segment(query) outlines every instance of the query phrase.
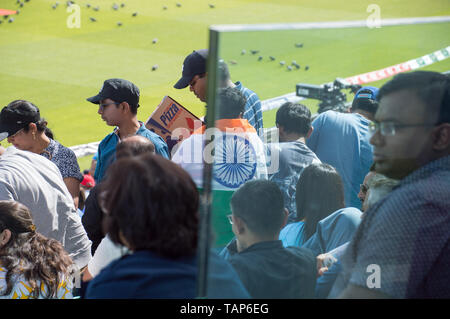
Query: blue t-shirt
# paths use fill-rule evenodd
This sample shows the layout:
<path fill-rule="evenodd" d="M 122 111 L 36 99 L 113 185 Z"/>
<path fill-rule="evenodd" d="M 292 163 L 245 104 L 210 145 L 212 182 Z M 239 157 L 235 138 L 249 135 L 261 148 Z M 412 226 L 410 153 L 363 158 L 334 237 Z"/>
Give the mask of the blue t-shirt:
<path fill-rule="evenodd" d="M 362 213 L 359 209 L 352 207 L 347 207 L 338 210 L 325 218 L 318 222 L 315 233 L 305 242 L 303 246 L 312 250 L 316 256 L 330 251 L 342 245 L 351 240 L 356 230 L 361 222 L 361 217 Z"/>
<path fill-rule="evenodd" d="M 115 159 L 116 147 L 119 142 L 119 137 L 117 133 L 118 127 L 113 132 L 107 135 L 100 143 L 97 152 L 98 156 L 96 168 L 94 175 L 95 182 L 98 183 L 104 178 L 107 169 L 112 163 Z M 168 147 L 166 143 L 160 136 L 153 132 L 147 129 L 144 124 L 140 122 L 140 127 L 136 133 L 136 134 L 147 138 L 154 144 L 156 153 L 168 159 L 170 158 Z"/>
<path fill-rule="evenodd" d="M 300 221 L 301 222 L 295 222 L 287 225 L 280 231 L 279 238 L 282 242 L 284 247 L 293 246 L 301 247 L 304 243 L 304 226 L 305 226 L 304 222 Z"/>
<path fill-rule="evenodd" d="M 351 207 L 361 208 L 361 203 L 358 197 L 360 187 L 373 162 L 373 146 L 369 143 L 370 137 L 368 128 L 370 121 L 358 113 L 341 113 L 333 111 L 328 111 L 321 114 L 313 121 L 312 125 L 314 129 L 311 135 L 307 140 L 307 145 L 318 157 L 323 162 L 331 165 L 336 168 L 343 181 L 345 194 L 345 207 Z"/>

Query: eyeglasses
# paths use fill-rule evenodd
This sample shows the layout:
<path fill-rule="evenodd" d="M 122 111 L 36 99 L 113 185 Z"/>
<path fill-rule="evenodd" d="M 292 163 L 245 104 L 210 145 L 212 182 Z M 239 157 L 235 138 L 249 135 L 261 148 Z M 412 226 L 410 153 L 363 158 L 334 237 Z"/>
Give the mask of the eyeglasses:
<path fill-rule="evenodd" d="M 108 106 L 112 104 L 119 105 L 120 103 L 115 102 L 111 102 L 109 103 L 99 104 L 99 109 L 102 110 L 103 110 Z"/>
<path fill-rule="evenodd" d="M 205 77 L 206 74 L 205 73 L 203 74 L 195 75 L 197 76 L 196 80 L 194 75 L 194 78 L 189 84 L 190 87 L 193 88 L 198 80 L 204 77 Z"/>
<path fill-rule="evenodd" d="M 233 214 L 229 214 L 228 216 L 227 214 L 227 217 L 229 221 L 230 224 L 233 224 L 232 215 Z"/>
<path fill-rule="evenodd" d="M 431 127 L 436 125 L 434 124 L 400 124 L 392 122 L 371 122 L 369 125 L 369 132 L 373 135 L 376 131 L 380 130 L 381 135 L 386 136 L 393 136 L 396 134 L 396 130 L 403 128 L 412 127 Z"/>

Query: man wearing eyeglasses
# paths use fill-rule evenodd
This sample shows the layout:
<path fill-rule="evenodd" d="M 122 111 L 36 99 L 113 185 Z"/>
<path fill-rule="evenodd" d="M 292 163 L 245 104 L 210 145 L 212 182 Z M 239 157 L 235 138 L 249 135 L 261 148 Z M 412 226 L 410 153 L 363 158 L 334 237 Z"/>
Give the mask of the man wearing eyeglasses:
<path fill-rule="evenodd" d="M 370 141 L 374 148 L 374 160 L 376 172 L 400 181 L 399 185 L 386 197 L 369 209 L 343 257 L 344 275 L 347 285 L 340 297 L 345 298 L 450 298 L 450 80 L 448 76 L 436 72 L 424 71 L 418 71 L 396 75 L 379 90 L 379 107 L 371 128 L 373 135 Z"/>
<path fill-rule="evenodd" d="M 114 131 L 106 136 L 99 144 L 97 163 L 94 175 L 94 178 L 97 184 L 102 180 L 108 167 L 115 159 L 116 146 L 119 142 L 127 137 L 135 135 L 140 135 L 149 139 L 155 146 L 156 153 L 169 159 L 169 153 L 167 144 L 159 135 L 147 129 L 143 123 L 137 119 L 137 110 L 139 106 L 139 102 L 140 92 L 136 85 L 127 80 L 114 78 L 105 81 L 99 93 L 93 97 L 87 98 L 87 101 L 99 105 L 98 112 L 103 120 L 110 126 L 115 126 Z"/>
<path fill-rule="evenodd" d="M 372 147 L 369 142 L 370 136 L 369 129 L 369 125 L 374 116 L 378 106 L 376 99 L 378 91 L 377 87 L 367 86 L 359 89 L 355 96 L 350 109 L 351 113 L 342 113 L 331 110 L 320 114 L 316 118 L 312 123 L 313 129 L 312 133 L 306 141 L 307 146 L 313 151 L 322 162 L 332 165 L 339 173 L 343 181 L 344 187 L 344 195 L 346 207 L 355 207 L 361 210 L 361 202 L 358 197 L 360 189 L 360 185 L 363 181 L 373 161 L 372 156 Z"/>
<path fill-rule="evenodd" d="M 177 89 L 182 89 L 189 86 L 190 90 L 203 102 L 207 101 L 206 95 L 207 91 L 207 67 L 208 49 L 200 49 L 193 52 L 186 57 L 183 64 L 182 75 L 180 79 L 173 87 Z M 225 62 L 221 60 L 218 65 L 219 75 L 219 82 L 218 86 L 221 88 L 235 87 L 241 91 L 246 99 L 245 110 L 244 108 L 243 119 L 247 120 L 256 130 L 259 136 L 261 136 L 263 127 L 263 121 L 261 103 L 256 93 L 242 85 L 239 81 L 235 83 L 231 81 L 228 67 Z"/>

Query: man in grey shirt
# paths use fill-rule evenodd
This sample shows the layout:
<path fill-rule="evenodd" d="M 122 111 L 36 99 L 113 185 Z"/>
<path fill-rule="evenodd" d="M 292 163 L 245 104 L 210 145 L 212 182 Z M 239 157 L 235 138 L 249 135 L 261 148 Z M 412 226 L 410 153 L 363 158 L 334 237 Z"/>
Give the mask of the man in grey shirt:
<path fill-rule="evenodd" d="M 86 234 L 76 210 L 71 196 L 56 165 L 42 156 L 26 151 L 22 151 L 10 146 L 0 158 L 0 200 L 12 200 L 20 202 L 29 208 L 32 214 L 34 223 L 37 231 L 47 237 L 58 240 L 64 247 L 76 265 L 80 269 L 86 266 L 91 257 L 90 249 L 91 243 Z"/>

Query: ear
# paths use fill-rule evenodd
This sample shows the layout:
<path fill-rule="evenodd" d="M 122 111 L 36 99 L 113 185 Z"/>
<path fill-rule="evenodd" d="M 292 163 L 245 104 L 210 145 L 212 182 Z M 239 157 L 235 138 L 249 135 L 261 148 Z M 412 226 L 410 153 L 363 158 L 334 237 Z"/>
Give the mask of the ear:
<path fill-rule="evenodd" d="M 2 247 L 6 245 L 9 241 L 11 237 L 11 231 L 9 229 L 5 229 L 1 234 L 0 232 L 0 247 Z"/>
<path fill-rule="evenodd" d="M 439 125 L 438 125 L 433 133 L 433 149 L 440 152 L 443 151 L 448 150 L 450 145 L 450 123 L 443 123 Z"/>
<path fill-rule="evenodd" d="M 281 125 L 277 123 L 276 126 L 278 130 L 278 134 L 280 138 L 281 137 L 285 136 L 285 134 L 284 127 Z"/>
<path fill-rule="evenodd" d="M 311 126 L 306 136 L 307 139 L 310 137 L 314 129 L 314 128 L 315 127 Z"/>
<path fill-rule="evenodd" d="M 246 230 L 246 226 L 245 222 L 241 218 L 234 215 L 232 215 L 233 223 L 235 226 L 235 232 L 236 230 L 237 234 L 242 235 Z"/>
<path fill-rule="evenodd" d="M 33 133 L 36 133 L 37 131 L 37 127 L 35 123 L 29 123 L 29 131 Z"/>
<path fill-rule="evenodd" d="M 126 102 L 121 102 L 119 106 L 121 107 L 123 111 L 128 111 L 126 110 L 130 111 L 130 105 Z"/>

